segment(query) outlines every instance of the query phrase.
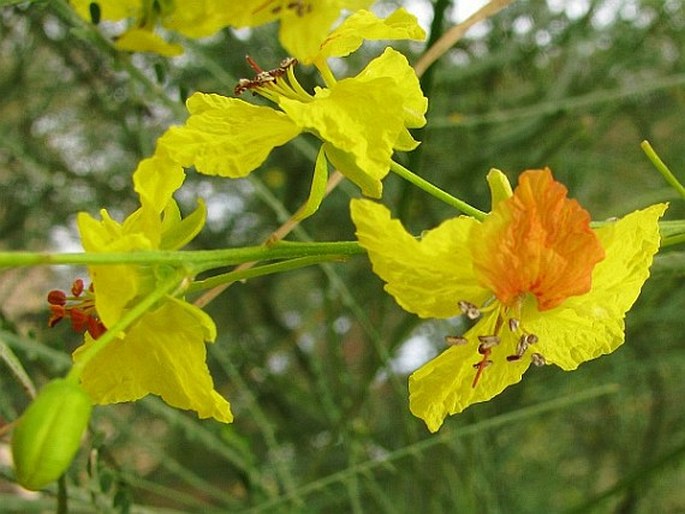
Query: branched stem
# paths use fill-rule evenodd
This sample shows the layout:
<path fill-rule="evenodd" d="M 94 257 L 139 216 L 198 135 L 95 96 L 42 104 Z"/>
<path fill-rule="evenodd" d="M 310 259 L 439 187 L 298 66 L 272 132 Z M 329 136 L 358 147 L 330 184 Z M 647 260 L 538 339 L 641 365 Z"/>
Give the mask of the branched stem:
<path fill-rule="evenodd" d="M 84 253 L 7 252 L 0 252 L 0 267 L 11 267 L 45 265 L 96 265 L 119 264 L 145 264 L 149 265 L 164 264 L 175 266 L 190 265 L 199 272 L 221 267 L 248 262 L 318 256 L 349 256 L 364 253 L 364 249 L 356 242 L 299 243 L 295 242 L 281 242 L 272 246 L 259 246 L 210 250 L 188 251 L 148 251 Z"/>

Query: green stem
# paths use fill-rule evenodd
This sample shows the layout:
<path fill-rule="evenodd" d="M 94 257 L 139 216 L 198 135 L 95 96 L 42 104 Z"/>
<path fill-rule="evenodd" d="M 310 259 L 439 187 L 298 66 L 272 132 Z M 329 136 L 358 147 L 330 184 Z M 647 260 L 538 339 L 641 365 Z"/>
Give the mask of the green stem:
<path fill-rule="evenodd" d="M 111 327 L 108 327 L 106 332 L 81 353 L 78 361 L 74 363 L 66 378 L 71 381 L 77 382 L 88 363 L 103 349 L 114 340 L 118 339 L 121 333 L 123 332 L 148 311 L 160 300 L 171 293 L 175 296 L 188 286 L 189 279 L 193 274 L 190 268 L 185 267 L 165 279 L 146 297 L 123 315 L 120 320 Z"/>
<path fill-rule="evenodd" d="M 406 180 L 434 197 L 466 214 L 480 220 L 484 220 L 486 213 L 451 195 L 399 164 L 391 160 L 390 170 Z"/>
<path fill-rule="evenodd" d="M 85 253 L 7 252 L 0 252 L 0 267 L 11 267 L 45 265 L 97 265 L 120 264 L 163 264 L 179 266 L 190 265 L 199 272 L 215 268 L 248 262 L 278 259 L 287 259 L 316 256 L 351 256 L 366 252 L 356 241 L 344 242 L 311 243 L 281 242 L 272 246 L 260 246 L 211 250 L 189 251 L 168 251 L 164 250 L 148 251 Z"/>
<path fill-rule="evenodd" d="M 660 247 L 663 248 L 676 245 L 685 243 L 685 234 L 681 234 L 676 236 L 671 236 L 662 238 Z"/>
<path fill-rule="evenodd" d="M 679 181 L 657 154 L 648 141 L 644 140 L 640 146 L 655 167 L 662 175 L 665 179 L 679 194 L 685 200 L 685 187 Z"/>
<path fill-rule="evenodd" d="M 304 267 L 331 261 L 344 259 L 344 256 L 334 255 L 326 255 L 324 256 L 316 256 L 297 258 L 277 263 L 265 265 L 248 269 L 232 271 L 227 273 L 216 275 L 204 280 L 196 280 L 189 286 L 186 292 L 191 293 L 215 287 L 220 285 L 229 284 L 239 281 L 262 276 L 298 269 Z"/>

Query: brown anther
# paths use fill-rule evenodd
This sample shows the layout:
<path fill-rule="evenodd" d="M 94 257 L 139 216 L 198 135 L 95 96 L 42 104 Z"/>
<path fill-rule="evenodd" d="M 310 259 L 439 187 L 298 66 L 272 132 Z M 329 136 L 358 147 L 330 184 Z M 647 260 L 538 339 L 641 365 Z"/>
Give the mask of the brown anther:
<path fill-rule="evenodd" d="M 474 320 L 480 317 L 481 313 L 477 306 L 472 303 L 462 300 L 458 302 L 458 305 L 463 314 L 465 314 L 469 319 Z"/>
<path fill-rule="evenodd" d="M 528 348 L 529 346 L 526 335 L 523 335 L 519 340 L 518 345 L 517 343 L 516 353 L 518 356 L 522 356 Z"/>
<path fill-rule="evenodd" d="M 520 355 L 510 355 L 506 357 L 507 362 L 508 361 L 511 362 L 520 360 L 523 357 Z"/>
<path fill-rule="evenodd" d="M 508 323 L 509 330 L 512 332 L 517 332 L 520 326 L 520 321 L 517 319 L 513 318 L 509 318 Z"/>
<path fill-rule="evenodd" d="M 289 57 L 281 61 L 279 67 L 271 70 L 265 71 L 248 55 L 246 59 L 251 68 L 255 71 L 256 75 L 254 79 L 241 78 L 234 89 L 234 95 L 239 96 L 248 89 L 254 89 L 276 83 L 278 78 L 286 74 L 288 69 L 296 64 L 297 60 Z"/>
<path fill-rule="evenodd" d="M 76 279 L 73 283 L 71 289 L 72 295 L 77 297 L 81 295 L 83 293 L 84 289 L 84 283 L 82 279 Z"/>
<path fill-rule="evenodd" d="M 468 343 L 468 341 L 465 337 L 461 336 L 452 336 L 449 335 L 445 336 L 445 341 L 447 345 L 452 346 L 457 346 L 464 345 Z"/>
<path fill-rule="evenodd" d="M 500 338 L 495 335 L 489 335 L 485 336 L 478 336 L 478 338 L 481 343 L 478 347 L 478 352 L 483 355 L 490 351 L 492 348 L 500 343 Z"/>
<path fill-rule="evenodd" d="M 528 334 L 524 337 L 526 337 L 526 343 L 530 345 L 532 345 L 538 342 L 538 337 L 534 334 Z"/>
<path fill-rule="evenodd" d="M 66 303 L 66 295 L 63 291 L 59 290 L 53 290 L 48 293 L 47 300 L 50 305 L 57 306 L 64 306 Z"/>
<path fill-rule="evenodd" d="M 536 366 L 539 367 L 546 365 L 547 363 L 544 357 L 544 356 L 539 353 L 533 353 L 531 356 L 532 363 Z"/>
<path fill-rule="evenodd" d="M 488 359 L 487 359 L 474 364 L 473 363 L 473 368 L 476 369 L 484 369 L 489 366 L 492 365 L 493 361 Z"/>

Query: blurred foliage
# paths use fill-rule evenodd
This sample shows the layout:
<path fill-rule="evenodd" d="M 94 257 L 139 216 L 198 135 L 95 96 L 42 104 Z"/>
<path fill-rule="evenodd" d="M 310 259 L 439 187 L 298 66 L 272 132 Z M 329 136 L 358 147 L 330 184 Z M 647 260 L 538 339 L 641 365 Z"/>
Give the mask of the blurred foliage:
<path fill-rule="evenodd" d="M 170 409 L 156 399 L 96 409 L 89 437 L 67 480 L 71 512 L 459 512 L 480 513 L 569 512 L 656 513 L 685 511 L 685 412 L 682 407 L 685 327 L 682 275 L 656 271 L 627 320 L 627 343 L 615 354 L 586 364 L 571 375 L 550 367 L 530 372 L 522 383 L 448 421 L 438 435 L 430 435 L 407 409 L 406 374 L 441 349 L 444 334 L 458 330 L 460 320 L 424 321 L 402 311 L 383 290 L 364 258 L 236 284 L 208 306 L 221 336 L 210 348 L 210 363 L 218 388 L 231 400 L 237 421 L 228 427 Z M 685 6 L 678 0 L 519 1 L 470 32 L 422 78 L 430 102 L 429 125 L 416 134 L 424 144 L 399 160 L 436 184 L 487 210 L 486 171 L 497 166 L 513 178 L 523 169 L 548 165 L 598 220 L 675 196 L 641 153 L 639 142 L 647 138 L 681 179 L 685 168 Z M 211 38 L 188 42 L 185 56 L 169 60 L 149 55 L 115 54 L 93 28 L 75 18 L 62 1 L 7 5 L 0 10 L 0 244 L 3 249 L 78 249 L 74 214 L 106 207 L 123 216 L 135 207 L 130 175 L 138 160 L 150 154 L 161 131 L 184 119 L 183 99 L 194 90 L 230 94 L 238 77 L 250 75 L 243 56 L 248 53 L 267 69 L 284 57 L 277 44 L 274 25 L 238 32 L 226 30 Z M 305 199 L 316 152 L 305 138 L 274 152 L 266 166 L 247 180 L 231 181 L 189 173 L 179 199 L 190 210 L 198 194 L 209 202 L 210 222 L 194 244 L 200 249 L 259 244 Z M 42 296 L 52 287 L 67 287 L 77 270 L 6 270 L 0 278 L 0 347 L 13 351 L 38 385 L 64 372 L 79 338 L 62 325 L 48 332 Z M 346 204 L 358 191 L 344 182 L 290 238 L 327 241 L 353 239 Z M 455 213 L 392 176 L 385 181 L 384 201 L 417 233 Z M 54 509 L 56 491 L 26 496 L 12 484 L 5 436 L 0 442 L 0 512 L 44 512 Z M 29 402 L 23 389 L 3 364 L 0 373 L 0 420 L 14 420 Z M 405 2 L 413 12 L 436 10 L 433 39 L 448 27 L 455 7 L 451 1 Z M 344 74 L 360 68 L 383 46 L 374 43 L 335 67 Z M 297 74 L 309 88 L 316 83 L 312 71 L 301 67 Z M 682 202 L 673 201 L 669 217 L 684 217 Z M 423 45 L 400 45 L 416 61 Z M 387 12 L 400 2 L 380 2 L 379 11 Z"/>

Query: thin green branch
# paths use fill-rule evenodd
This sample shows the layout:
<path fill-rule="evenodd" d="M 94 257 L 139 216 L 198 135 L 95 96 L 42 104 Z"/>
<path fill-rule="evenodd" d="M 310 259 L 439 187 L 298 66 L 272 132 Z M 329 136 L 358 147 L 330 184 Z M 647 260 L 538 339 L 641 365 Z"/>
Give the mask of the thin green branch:
<path fill-rule="evenodd" d="M 486 213 L 453 196 L 424 179 L 396 162 L 391 161 L 390 170 L 432 196 L 468 215 L 480 220 L 485 219 Z"/>
<path fill-rule="evenodd" d="M 247 269 L 237 270 L 213 276 L 203 280 L 195 280 L 186 292 L 191 293 L 212 288 L 216 286 L 230 284 L 239 281 L 262 276 L 289 271 L 313 265 L 338 260 L 343 260 L 344 256 L 334 255 L 319 255 L 292 259 L 277 263 L 264 265 Z"/>
<path fill-rule="evenodd" d="M 645 140 L 639 145 L 655 167 L 662 175 L 665 179 L 678 193 L 685 200 L 685 188 L 670 170 L 657 154 L 649 142 Z"/>

